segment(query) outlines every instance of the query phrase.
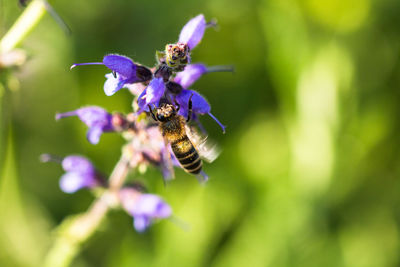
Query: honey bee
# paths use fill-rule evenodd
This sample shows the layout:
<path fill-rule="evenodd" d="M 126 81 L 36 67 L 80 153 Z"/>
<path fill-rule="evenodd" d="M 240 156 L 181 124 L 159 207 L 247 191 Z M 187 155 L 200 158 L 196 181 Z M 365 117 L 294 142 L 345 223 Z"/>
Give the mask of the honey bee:
<path fill-rule="evenodd" d="M 191 95 L 188 105 L 189 109 L 188 112 L 188 116 L 186 119 L 178 113 L 180 107 L 176 102 L 174 107 L 174 105 L 167 103 L 160 104 L 160 107 L 156 108 L 156 114 L 149 104 L 150 114 L 154 120 L 159 122 L 159 126 L 163 136 L 167 143 L 169 143 L 174 154 L 183 169 L 190 174 L 198 175 L 200 174 L 204 176 L 202 172 L 202 161 L 201 157 L 210 162 L 216 158 L 218 154 L 216 147 L 212 147 L 205 144 L 205 138 L 200 138 L 187 124 L 190 120 L 192 112 L 192 106 Z"/>

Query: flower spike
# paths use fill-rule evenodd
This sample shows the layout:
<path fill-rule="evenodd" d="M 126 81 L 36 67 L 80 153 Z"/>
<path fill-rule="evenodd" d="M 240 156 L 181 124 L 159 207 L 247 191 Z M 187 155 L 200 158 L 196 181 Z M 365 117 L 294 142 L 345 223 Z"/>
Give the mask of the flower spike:
<path fill-rule="evenodd" d="M 206 133 L 199 120 L 199 115 L 208 114 L 222 129 L 224 133 L 226 128 L 211 112 L 211 106 L 203 96 L 190 88 L 202 75 L 212 72 L 234 72 L 231 66 L 207 66 L 203 64 L 191 64 L 191 51 L 200 43 L 207 28 L 216 26 L 216 20 L 207 22 L 202 13 L 187 22 L 182 29 L 177 42 L 165 45 L 165 49 L 156 53 L 156 64 L 152 69 L 134 62 L 131 58 L 116 54 L 106 54 L 100 62 L 75 63 L 70 68 L 87 65 L 104 65 L 111 71 L 105 75 L 106 79 L 103 89 L 108 97 L 125 87 L 135 96 L 132 104 L 132 112 L 125 114 L 116 112 L 112 114 L 100 107 L 94 106 L 83 107 L 72 111 L 56 114 L 56 120 L 76 115 L 87 127 L 87 140 L 93 144 L 99 143 L 102 133 L 113 132 L 121 133 L 126 142 L 122 148 L 122 156 L 111 174 L 108 182 L 89 160 L 81 156 L 74 155 L 61 158 L 46 154 L 40 156 L 43 162 L 55 161 L 61 165 L 65 172 L 60 178 L 59 187 L 66 193 L 73 193 L 84 188 L 95 189 L 96 196 L 102 201 L 106 200 L 106 208 L 113 208 L 120 205 L 133 219 L 133 227 L 139 232 L 144 232 L 155 221 L 173 216 L 171 206 L 155 194 L 144 193 L 144 188 L 138 184 L 126 184 L 129 170 L 136 170 L 142 175 L 151 164 L 160 170 L 165 184 L 174 177 L 174 167 L 181 168 L 198 179 L 203 185 L 209 178 L 202 168 L 204 160 L 210 163 L 220 154 L 215 144 L 206 141 L 206 136 L 198 133 L 198 128 Z M 198 123 L 198 127 L 192 127 L 192 122 Z M 18 0 L 22 3 L 30 0 Z"/>

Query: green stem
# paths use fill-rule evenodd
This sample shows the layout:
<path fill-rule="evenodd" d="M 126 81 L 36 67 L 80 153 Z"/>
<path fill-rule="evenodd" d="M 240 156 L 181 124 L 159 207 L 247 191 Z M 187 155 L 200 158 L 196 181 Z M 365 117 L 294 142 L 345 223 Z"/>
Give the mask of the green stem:
<path fill-rule="evenodd" d="M 76 216 L 70 221 L 66 220 L 66 229 L 62 229 L 64 225 L 64 221 L 60 226 L 59 232 L 53 245 L 46 257 L 44 264 L 45 267 L 60 267 L 69 266 L 71 262 L 79 252 L 82 244 L 92 235 L 101 223 L 110 208 L 107 202 L 107 195 L 105 194 L 94 202 L 87 212 L 81 215 Z"/>
<path fill-rule="evenodd" d="M 6 34 L 0 41 L 0 53 L 6 53 L 14 49 L 37 24 L 43 16 L 46 10 L 45 3 L 41 0 L 33 0 L 18 19 L 11 28 Z"/>
<path fill-rule="evenodd" d="M 119 202 L 118 192 L 124 183 L 129 170 L 129 164 L 122 156 L 109 178 L 110 188 L 107 190 L 97 199 L 93 203 L 86 213 L 71 218 L 67 218 L 57 229 L 57 234 L 56 239 L 53 245 L 50 249 L 45 259 L 43 267 L 62 267 L 69 266 L 72 261 L 78 254 L 82 245 L 93 235 L 105 217 L 110 208 L 117 206 Z"/>

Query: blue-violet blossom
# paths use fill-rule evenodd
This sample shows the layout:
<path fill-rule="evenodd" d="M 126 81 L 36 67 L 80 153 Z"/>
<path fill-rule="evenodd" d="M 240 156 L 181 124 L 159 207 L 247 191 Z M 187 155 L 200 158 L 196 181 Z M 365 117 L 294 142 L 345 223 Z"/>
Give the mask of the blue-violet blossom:
<path fill-rule="evenodd" d="M 183 71 L 177 73 L 173 81 L 179 84 L 184 88 L 187 89 L 203 75 L 208 73 L 215 72 L 232 72 L 234 71 L 232 66 L 226 65 L 228 66 L 215 66 L 207 67 L 207 66 L 203 64 L 198 63 L 196 64 L 190 64 L 185 67 Z"/>
<path fill-rule="evenodd" d="M 152 78 L 152 74 L 149 69 L 141 65 L 134 63 L 133 60 L 128 57 L 120 55 L 112 54 L 105 55 L 102 62 L 80 63 L 71 65 L 71 69 L 76 66 L 85 65 L 104 65 L 113 71 L 110 73 L 105 75 L 107 79 L 104 85 L 104 91 L 107 96 L 110 96 L 114 94 L 122 88 L 127 86 L 129 84 L 148 81 Z"/>
<path fill-rule="evenodd" d="M 192 50 L 193 50 L 195 46 L 197 46 L 200 42 L 204 34 L 207 24 L 206 22 L 203 14 L 201 14 L 191 19 L 182 29 L 180 33 L 179 40 L 178 42 L 187 44 L 191 51 Z"/>
<path fill-rule="evenodd" d="M 104 132 L 111 132 L 115 130 L 112 124 L 112 115 L 102 108 L 95 106 L 88 106 L 90 107 L 85 107 L 72 111 L 64 113 L 60 113 L 56 114 L 56 120 L 67 117 L 72 116 L 78 116 L 80 120 L 86 124 L 89 128 L 87 134 L 87 138 L 90 143 L 95 144 L 99 142 L 101 134 Z"/>
<path fill-rule="evenodd" d="M 172 210 L 170 206 L 159 197 L 153 194 L 144 194 L 140 192 L 133 188 L 128 188 L 128 187 L 120 190 L 119 194 L 122 206 L 134 219 L 134 227 L 138 232 L 142 232 L 146 230 L 150 225 L 154 219 L 158 219 L 167 218 L 171 216 Z"/>
<path fill-rule="evenodd" d="M 173 81 L 179 84 L 184 88 L 187 89 L 204 74 L 208 72 L 207 67 L 203 64 L 188 64 L 183 71 L 177 73 Z"/>
<path fill-rule="evenodd" d="M 215 120 L 219 124 L 225 134 L 225 126 L 212 114 L 210 105 L 204 97 L 195 91 L 182 88 L 186 88 L 196 81 L 201 75 L 207 72 L 207 68 L 201 64 L 194 64 L 194 66 L 190 65 L 187 66 L 180 76 L 177 75 L 175 82 L 182 87 L 176 93 L 168 90 L 162 78 L 154 78 L 143 92 L 139 95 L 138 100 L 139 112 L 149 111 L 148 105 L 158 105 L 164 95 L 167 99 L 176 100 L 180 107 L 179 114 L 187 118 L 188 112 L 188 108 L 189 98 L 193 95 L 191 99 L 192 101 L 192 105 L 193 117 L 196 118 L 198 114 L 202 115 L 207 114 Z M 179 84 L 180 81 L 184 84 Z M 185 70 L 189 67 L 188 71 Z"/>
<path fill-rule="evenodd" d="M 64 158 L 61 163 L 63 168 L 66 172 L 61 178 L 59 184 L 62 191 L 66 193 L 73 193 L 83 188 L 91 188 L 102 185 L 101 177 L 98 175 L 92 163 L 87 159 L 81 156 L 72 155 Z"/>

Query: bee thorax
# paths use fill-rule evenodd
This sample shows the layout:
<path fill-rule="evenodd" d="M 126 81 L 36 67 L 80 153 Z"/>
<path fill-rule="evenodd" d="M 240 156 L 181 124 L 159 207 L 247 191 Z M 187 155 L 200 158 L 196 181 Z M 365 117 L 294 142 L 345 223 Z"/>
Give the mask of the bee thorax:
<path fill-rule="evenodd" d="M 164 137 L 171 143 L 181 139 L 186 136 L 185 126 L 183 117 L 177 116 L 175 119 L 161 123 L 160 126 L 161 129 Z"/>

